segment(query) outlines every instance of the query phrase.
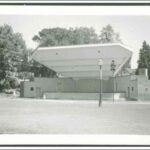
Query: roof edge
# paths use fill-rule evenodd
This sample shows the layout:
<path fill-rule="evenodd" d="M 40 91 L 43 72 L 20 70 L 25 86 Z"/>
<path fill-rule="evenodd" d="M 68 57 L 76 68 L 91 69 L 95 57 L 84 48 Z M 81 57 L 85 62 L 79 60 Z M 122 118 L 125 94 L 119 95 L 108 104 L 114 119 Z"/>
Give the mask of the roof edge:
<path fill-rule="evenodd" d="M 72 48 L 76 48 L 89 47 L 93 47 L 102 46 L 100 47 L 107 46 L 120 46 L 125 48 L 129 50 L 130 51 L 132 51 L 132 49 L 126 45 L 125 45 L 121 43 L 107 43 L 103 44 L 89 44 L 75 45 L 60 46 L 43 47 L 38 47 L 37 50 L 43 50 L 58 49 L 65 49 L 66 48 L 67 49 Z"/>

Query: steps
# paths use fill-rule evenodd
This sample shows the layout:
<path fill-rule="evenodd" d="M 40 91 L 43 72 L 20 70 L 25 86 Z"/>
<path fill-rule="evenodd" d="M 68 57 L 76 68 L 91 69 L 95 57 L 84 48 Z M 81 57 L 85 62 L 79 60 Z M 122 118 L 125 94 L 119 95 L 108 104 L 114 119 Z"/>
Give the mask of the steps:
<path fill-rule="evenodd" d="M 52 92 L 54 93 L 50 92 L 52 93 L 48 92 L 46 92 L 43 94 L 43 98 L 46 99 L 64 99 L 79 100 L 98 100 L 99 98 L 99 93 L 62 93 Z M 113 93 L 103 93 L 102 95 L 102 99 L 105 100 L 112 100 L 113 98 Z M 115 100 L 125 100 L 125 93 L 115 93 L 114 96 Z"/>

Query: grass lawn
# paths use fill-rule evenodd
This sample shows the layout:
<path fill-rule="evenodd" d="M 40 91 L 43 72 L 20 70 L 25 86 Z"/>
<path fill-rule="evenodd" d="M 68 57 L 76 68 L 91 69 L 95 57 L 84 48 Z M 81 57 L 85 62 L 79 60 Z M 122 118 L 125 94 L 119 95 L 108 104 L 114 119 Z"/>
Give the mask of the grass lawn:
<path fill-rule="evenodd" d="M 88 134 L 150 134 L 150 103 L 130 102 L 117 102 L 114 104 L 110 102 L 104 102 L 101 108 L 98 107 L 98 101 L 79 101 L 57 100 L 46 100 L 26 99 L 16 98 L 18 99 L 2 96 L 0 98 L 0 134 L 22 134 L 26 133 L 31 134 Z"/>

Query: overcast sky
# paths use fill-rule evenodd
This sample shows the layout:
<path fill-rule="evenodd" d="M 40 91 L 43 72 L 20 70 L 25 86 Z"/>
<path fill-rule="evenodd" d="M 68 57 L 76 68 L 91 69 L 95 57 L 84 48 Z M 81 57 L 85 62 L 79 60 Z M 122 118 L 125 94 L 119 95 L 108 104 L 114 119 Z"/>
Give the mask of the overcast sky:
<path fill-rule="evenodd" d="M 69 15 L 71 16 L 64 15 L 58 16 L 60 15 L 0 15 L 0 25 L 7 24 L 11 25 L 13 27 L 14 31 L 14 32 L 18 32 L 22 33 L 23 37 L 26 41 L 27 47 L 31 48 L 35 48 L 36 47 L 36 43 L 32 41 L 32 37 L 36 34 L 42 29 L 44 28 L 61 27 L 80 27 L 78 26 L 93 27 L 96 31 L 98 34 L 102 28 L 108 24 L 111 24 L 115 31 L 120 33 L 120 36 L 124 44 L 125 44 L 133 49 L 133 57 L 131 65 L 134 69 L 137 65 L 139 50 L 141 47 L 143 41 L 146 40 L 150 45 L 150 16 L 119 16 L 109 16 L 91 15 L 93 16 L 87 15 Z"/>

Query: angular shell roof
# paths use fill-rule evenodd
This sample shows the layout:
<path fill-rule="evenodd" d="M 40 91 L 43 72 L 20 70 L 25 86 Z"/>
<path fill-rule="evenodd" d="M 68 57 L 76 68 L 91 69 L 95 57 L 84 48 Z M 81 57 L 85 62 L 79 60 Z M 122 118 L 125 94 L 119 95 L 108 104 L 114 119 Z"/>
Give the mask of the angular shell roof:
<path fill-rule="evenodd" d="M 41 47 L 39 48 L 33 53 L 32 58 L 41 64 L 55 71 L 62 76 L 67 77 L 81 78 L 92 77 L 99 77 L 99 67 L 98 65 L 99 59 L 103 59 L 103 76 L 107 77 L 112 75 L 111 69 L 110 67 L 112 60 L 114 60 L 116 65 L 116 70 L 115 74 L 117 74 L 126 62 L 131 58 L 132 54 L 131 49 L 126 46 L 116 43 L 112 43 L 114 44 L 97 44 L 79 45 L 69 46 L 49 47 Z"/>

